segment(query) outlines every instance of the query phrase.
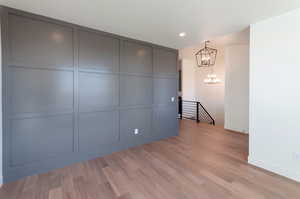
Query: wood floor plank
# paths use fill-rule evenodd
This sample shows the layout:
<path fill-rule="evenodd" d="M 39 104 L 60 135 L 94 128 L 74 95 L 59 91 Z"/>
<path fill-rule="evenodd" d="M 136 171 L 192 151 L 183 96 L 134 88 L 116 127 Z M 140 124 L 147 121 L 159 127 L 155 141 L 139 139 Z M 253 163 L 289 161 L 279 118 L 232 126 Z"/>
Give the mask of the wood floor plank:
<path fill-rule="evenodd" d="M 29 177 L 12 183 L 3 185 L 0 189 L 0 199 L 158 199 L 162 198 L 167 199 L 282 199 L 300 199 L 300 183 L 291 180 L 248 164 L 246 160 L 248 155 L 248 136 L 225 130 L 221 127 L 216 127 L 205 124 L 198 124 L 192 121 L 182 120 L 180 124 L 180 135 L 159 141 L 132 148 L 103 157 L 72 165 L 46 173 Z"/>
<path fill-rule="evenodd" d="M 63 195 L 62 188 L 55 188 L 51 190 L 50 189 L 49 195 L 49 199 L 63 199 Z"/>

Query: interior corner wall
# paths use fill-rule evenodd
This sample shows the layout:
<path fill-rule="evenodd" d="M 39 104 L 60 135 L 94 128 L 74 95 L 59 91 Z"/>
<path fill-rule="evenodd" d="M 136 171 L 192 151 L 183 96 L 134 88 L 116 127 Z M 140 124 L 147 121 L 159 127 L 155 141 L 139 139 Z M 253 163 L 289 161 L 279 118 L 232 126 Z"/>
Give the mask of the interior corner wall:
<path fill-rule="evenodd" d="M 250 119 L 249 132 L 250 136 L 249 145 L 249 157 L 248 161 L 252 164 L 298 181 L 300 181 L 300 146 L 299 142 L 300 138 L 300 127 L 299 123 L 300 113 L 300 86 L 299 82 L 300 66 L 299 52 L 300 44 L 300 28 L 299 24 L 300 18 L 300 8 L 288 13 L 251 25 L 250 48 Z"/>
<path fill-rule="evenodd" d="M 249 45 L 243 44 L 237 45 L 231 45 L 226 47 L 225 52 L 226 73 L 225 88 L 225 121 L 224 128 L 230 130 L 239 132 L 248 133 L 249 125 Z"/>

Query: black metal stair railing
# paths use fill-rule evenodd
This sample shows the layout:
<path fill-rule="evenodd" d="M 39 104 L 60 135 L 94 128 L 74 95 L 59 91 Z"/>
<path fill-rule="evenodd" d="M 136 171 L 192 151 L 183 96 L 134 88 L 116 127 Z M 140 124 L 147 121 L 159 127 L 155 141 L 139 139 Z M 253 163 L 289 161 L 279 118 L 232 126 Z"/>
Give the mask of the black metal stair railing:
<path fill-rule="evenodd" d="M 179 97 L 178 102 L 179 107 L 178 107 L 180 119 L 184 118 L 187 119 L 195 120 L 197 122 L 203 122 L 215 125 L 215 121 L 213 118 L 200 102 L 196 101 L 192 101 L 184 100 L 183 101 L 181 97 Z"/>

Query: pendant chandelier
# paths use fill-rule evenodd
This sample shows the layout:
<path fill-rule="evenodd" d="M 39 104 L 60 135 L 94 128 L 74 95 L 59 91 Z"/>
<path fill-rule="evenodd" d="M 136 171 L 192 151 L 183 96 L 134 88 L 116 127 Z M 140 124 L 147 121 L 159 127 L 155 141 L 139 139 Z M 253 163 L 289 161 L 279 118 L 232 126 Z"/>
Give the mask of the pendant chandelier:
<path fill-rule="evenodd" d="M 214 49 L 207 46 L 207 45 L 209 42 L 210 41 L 205 41 L 205 47 L 197 52 L 195 56 L 196 56 L 196 59 L 198 67 L 207 67 L 214 66 L 215 64 L 217 53 L 217 49 Z"/>

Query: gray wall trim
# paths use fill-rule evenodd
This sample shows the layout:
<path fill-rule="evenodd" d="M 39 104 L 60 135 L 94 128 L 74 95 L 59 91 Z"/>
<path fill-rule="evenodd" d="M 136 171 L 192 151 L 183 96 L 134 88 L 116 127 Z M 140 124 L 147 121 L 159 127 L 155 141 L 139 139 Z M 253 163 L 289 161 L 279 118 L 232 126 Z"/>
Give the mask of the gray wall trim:
<path fill-rule="evenodd" d="M 8 53 L 8 29 L 7 31 L 8 23 L 8 13 L 6 8 L 0 7 L 1 11 L 1 31 L 2 51 L 2 115 L 3 113 L 2 122 L 2 128 L 3 138 L 2 136 L 3 144 L 2 142 L 3 152 L 2 156 L 3 162 L 3 181 L 5 182 L 6 177 L 5 176 L 7 173 L 7 165 L 9 160 L 8 157 L 7 153 L 8 143 L 8 137 L 7 133 L 9 124 L 8 125 L 7 112 L 7 106 L 6 108 L 7 100 L 7 75 Z"/>
<path fill-rule="evenodd" d="M 178 50 L 177 50 L 97 30 L 88 28 L 11 8 L 0 6 L 2 43 L 2 79 L 3 87 L 2 92 L 3 124 L 3 174 L 5 183 L 19 179 L 26 176 L 40 173 L 81 161 L 95 158 L 131 147 L 178 135 L 177 112 L 177 82 L 175 92 L 174 87 L 169 88 L 166 82 L 177 80 L 177 73 L 174 73 L 174 69 L 166 68 L 162 72 L 158 71 L 154 72 L 154 64 L 159 62 L 160 57 L 156 57 L 154 52 L 160 50 L 174 54 L 174 67 L 177 67 Z M 9 28 L 9 15 L 12 15 L 36 21 L 40 21 L 61 26 L 66 27 L 72 31 L 73 64 L 69 66 L 57 66 L 16 64 L 11 62 L 11 52 Z M 51 109 L 43 111 L 23 112 L 18 111 L 11 113 L 11 80 L 11 68 L 17 71 L 22 70 L 30 71 L 29 75 L 35 72 L 41 74 L 43 73 L 72 74 L 72 85 L 73 99 L 72 106 L 70 109 L 69 104 L 64 104 L 64 109 L 56 110 Z M 25 121 L 31 122 L 35 124 L 37 120 L 44 120 L 61 117 L 70 123 L 70 117 L 73 125 L 72 134 L 72 150 L 66 150 L 62 154 L 50 156 L 40 160 L 34 160 L 12 159 L 12 149 L 10 145 L 12 137 L 12 133 L 18 133 L 20 128 L 23 128 Z M 115 39 L 118 44 L 116 66 L 113 70 L 102 70 L 98 68 L 80 68 L 80 31 L 88 32 Z M 114 143 L 104 144 L 101 141 L 101 149 L 97 149 L 89 151 L 82 151 L 86 145 L 79 140 L 80 136 L 83 140 L 89 138 L 83 136 L 98 136 L 92 129 L 88 129 L 88 135 L 82 135 L 79 128 L 89 126 L 90 118 L 94 119 L 101 118 L 107 113 L 112 117 L 112 121 L 116 121 L 116 127 L 111 123 L 108 131 L 101 133 Z M 122 65 L 123 45 L 126 42 L 140 45 L 150 49 L 151 63 L 147 62 L 149 67 L 139 72 L 131 70 L 119 72 Z M 81 96 L 82 92 L 81 83 L 88 85 L 94 83 L 92 81 L 104 82 L 107 84 L 116 86 L 114 92 L 109 92 L 106 90 L 96 90 L 91 93 L 102 95 L 104 91 L 113 98 L 107 98 L 104 105 L 99 103 L 95 100 L 88 101 L 88 107 L 81 104 L 81 100 L 92 99 L 87 96 Z M 125 98 L 121 91 L 121 78 L 128 86 L 123 87 L 125 92 L 133 92 L 129 89 L 134 85 L 137 86 L 133 90 L 146 88 L 152 91 L 152 98 L 140 97 L 135 102 L 131 104 L 130 94 Z M 145 130 L 140 137 L 131 137 L 131 134 L 126 131 L 120 129 L 120 125 L 126 126 L 126 129 L 130 129 L 136 122 L 139 115 L 144 113 L 152 114 L 152 117 L 142 117 L 145 121 L 140 124 L 142 129 Z M 160 95 L 158 89 L 159 85 L 154 83 L 156 79 L 161 79 L 164 87 L 169 92 L 156 100 L 155 93 Z M 67 127 L 65 136 L 70 136 L 70 129 Z M 19 148 L 15 153 L 21 156 L 22 148 Z M 128 120 L 128 126 L 124 122 L 121 122 L 122 118 Z M 122 117 L 127 113 L 133 117 L 127 118 Z M 168 121 L 166 125 L 162 122 L 159 122 L 159 119 Z M 170 96 L 175 97 L 175 102 L 170 101 Z M 143 88 L 138 87 L 137 82 L 140 82 Z M 85 91 L 85 95 L 89 95 L 91 91 Z M 119 135 L 115 141 L 113 135 Z M 58 122 L 58 120 L 53 119 L 53 123 Z M 170 130 L 166 133 L 161 133 L 165 130 Z M 92 78 L 86 78 L 89 74 Z M 97 141 L 93 144 L 97 147 Z M 106 123 L 112 122 L 109 119 Z M 126 139 L 122 140 L 125 134 Z M 51 137 L 52 140 L 58 137 Z M 149 79 L 151 79 L 151 85 Z"/>

